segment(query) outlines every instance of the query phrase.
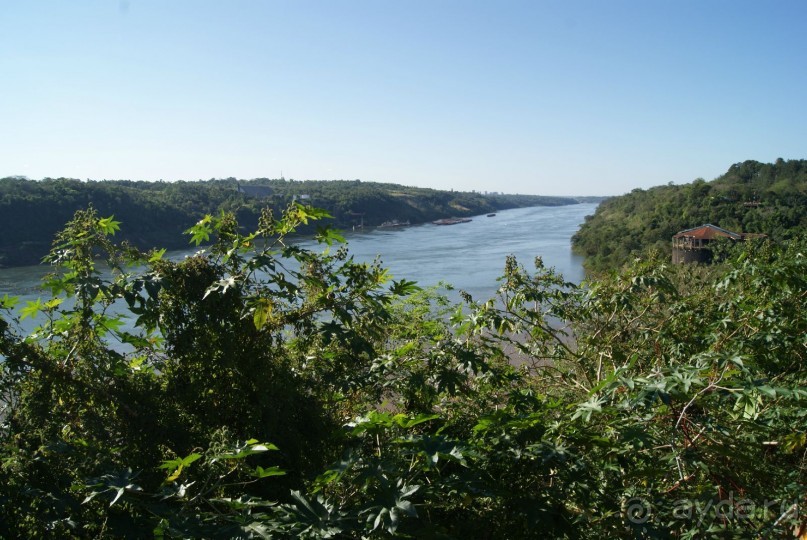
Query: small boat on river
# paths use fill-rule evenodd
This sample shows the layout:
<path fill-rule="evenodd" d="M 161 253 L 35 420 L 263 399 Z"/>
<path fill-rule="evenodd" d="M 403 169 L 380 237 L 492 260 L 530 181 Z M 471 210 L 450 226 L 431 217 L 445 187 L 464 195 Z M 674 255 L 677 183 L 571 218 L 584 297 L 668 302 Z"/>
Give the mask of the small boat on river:
<path fill-rule="evenodd" d="M 394 228 L 399 227 L 410 226 L 411 224 L 409 220 L 405 221 L 400 221 L 396 219 L 390 221 L 386 221 L 379 225 L 378 228 Z"/>
<path fill-rule="evenodd" d="M 438 225 L 451 225 L 470 222 L 473 220 L 470 218 L 444 218 L 432 222 L 433 224 Z"/>

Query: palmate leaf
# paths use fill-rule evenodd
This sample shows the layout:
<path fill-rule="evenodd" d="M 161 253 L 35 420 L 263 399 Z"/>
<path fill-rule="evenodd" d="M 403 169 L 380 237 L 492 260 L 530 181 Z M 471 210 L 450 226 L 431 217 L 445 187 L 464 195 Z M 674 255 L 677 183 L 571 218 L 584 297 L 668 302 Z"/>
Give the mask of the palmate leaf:
<path fill-rule="evenodd" d="M 294 202 L 294 209 L 296 217 L 304 224 L 308 224 L 308 220 L 318 220 L 334 217 L 326 210 Z"/>
<path fill-rule="evenodd" d="M 739 411 L 744 419 L 756 419 L 759 415 L 760 410 L 763 402 L 762 398 L 758 393 L 750 392 L 744 392 L 739 394 L 734 406 L 734 411 Z"/>
<path fill-rule="evenodd" d="M 282 519 L 291 524 L 298 536 L 309 538 L 328 538 L 335 537 L 345 530 L 345 523 L 346 513 L 329 501 L 321 496 L 309 499 L 299 491 L 291 490 L 291 496 L 293 500 L 292 504 L 285 504 L 281 507 L 288 514 Z"/>
<path fill-rule="evenodd" d="M 98 220 L 98 225 L 100 229 L 104 234 L 109 235 L 114 235 L 120 228 L 120 221 L 114 221 L 114 216 L 111 216 L 107 218 L 102 218 Z"/>
<path fill-rule="evenodd" d="M 177 479 L 182 472 L 183 468 L 191 464 L 202 457 L 201 454 L 193 453 L 184 458 L 180 458 L 164 461 L 163 464 L 158 467 L 161 469 L 166 469 L 169 474 L 165 482 L 168 483 L 172 482 Z"/>
<path fill-rule="evenodd" d="M 148 262 L 151 263 L 161 260 L 166 252 L 166 248 L 162 248 L 162 249 L 152 251 L 149 256 Z"/>
<path fill-rule="evenodd" d="M 411 436 L 404 439 L 398 439 L 397 442 L 404 448 L 424 458 L 428 467 L 435 467 L 441 458 L 447 461 L 455 462 L 466 467 L 467 464 L 461 448 L 457 442 L 442 436 L 437 436 L 425 435 L 423 436 Z"/>
<path fill-rule="evenodd" d="M 274 451 L 279 450 L 278 447 L 270 443 L 260 443 L 255 439 L 250 439 L 240 446 L 238 446 L 231 451 L 218 454 L 209 461 L 213 463 L 220 460 L 233 460 L 242 459 L 247 456 L 268 451 Z"/>
<path fill-rule="evenodd" d="M 97 323 L 102 327 L 108 330 L 113 332 L 117 332 L 121 327 L 124 323 L 121 316 L 113 317 L 101 316 L 97 316 Z"/>
<path fill-rule="evenodd" d="M 0 309 L 13 309 L 19 302 L 19 298 L 15 296 L 9 296 L 8 294 L 4 294 L 2 298 L 0 298 Z"/>
<path fill-rule="evenodd" d="M 400 519 L 405 516 L 412 517 L 419 516 L 413 503 L 407 499 L 417 492 L 421 486 L 405 484 L 400 478 L 396 487 L 389 486 L 385 487 L 375 500 L 375 505 L 360 512 L 360 514 L 367 514 L 367 526 L 373 531 L 383 528 L 391 534 L 395 534 L 400 523 Z"/>
<path fill-rule="evenodd" d="M 250 510 L 260 508 L 268 508 L 277 506 L 277 503 L 273 501 L 269 501 L 259 498 L 247 495 L 242 495 L 237 498 L 224 497 L 222 498 L 215 498 L 211 499 L 211 502 L 224 505 L 234 510 Z"/>
<path fill-rule="evenodd" d="M 355 436 L 363 434 L 365 432 L 377 433 L 395 426 L 405 429 L 409 429 L 419 424 L 436 419 L 441 417 L 437 414 L 427 414 L 423 413 L 413 417 L 400 413 L 393 415 L 386 412 L 374 411 L 370 411 L 366 417 L 359 418 L 355 421 L 346 425 L 351 429 L 350 433 Z"/>
<path fill-rule="evenodd" d="M 346 241 L 345 237 L 341 235 L 338 231 L 329 227 L 318 227 L 317 232 L 315 237 L 318 242 L 323 243 L 329 246 L 339 243 L 339 244 L 347 242 Z"/>
<path fill-rule="evenodd" d="M 593 395 L 588 401 L 578 405 L 577 409 L 573 415 L 572 420 L 582 417 L 586 422 L 590 421 L 592 414 L 596 412 L 601 412 L 604 401 L 603 399 Z"/>
<path fill-rule="evenodd" d="M 203 219 L 198 222 L 193 226 L 186 230 L 185 233 L 191 235 L 190 243 L 194 243 L 197 247 L 203 242 L 209 241 L 212 230 L 211 224 L 213 217 L 207 214 Z"/>
<path fill-rule="evenodd" d="M 339 461 L 326 471 L 318 476 L 315 481 L 315 485 L 318 486 L 315 491 L 319 490 L 322 486 L 333 483 L 343 477 L 343 476 L 351 467 L 357 463 L 357 459 L 354 457 L 352 452 L 350 452 L 346 458 Z"/>
<path fill-rule="evenodd" d="M 21 309 L 21 321 L 29 317 L 31 318 L 35 318 L 44 306 L 41 299 L 39 298 L 34 301 L 26 301 L 26 306 Z"/>
<path fill-rule="evenodd" d="M 137 472 L 133 474 L 131 469 L 127 469 L 117 473 L 107 474 L 96 479 L 90 484 L 85 487 L 94 489 L 83 501 L 83 505 L 93 500 L 96 496 L 105 494 L 111 497 L 110 507 L 114 505 L 127 492 L 142 492 L 142 488 L 138 485 L 131 481 L 138 476 Z"/>
<path fill-rule="evenodd" d="M 422 290 L 422 288 L 417 285 L 417 282 L 413 281 L 408 281 L 403 279 L 397 281 L 393 280 L 392 284 L 390 287 L 390 292 L 395 295 L 402 296 L 407 296 L 413 294 Z"/>
<path fill-rule="evenodd" d="M 60 298 L 56 297 L 58 298 L 53 298 L 44 303 L 44 308 L 47 310 L 52 310 L 54 309 L 63 303 L 64 299 L 65 298 Z"/>

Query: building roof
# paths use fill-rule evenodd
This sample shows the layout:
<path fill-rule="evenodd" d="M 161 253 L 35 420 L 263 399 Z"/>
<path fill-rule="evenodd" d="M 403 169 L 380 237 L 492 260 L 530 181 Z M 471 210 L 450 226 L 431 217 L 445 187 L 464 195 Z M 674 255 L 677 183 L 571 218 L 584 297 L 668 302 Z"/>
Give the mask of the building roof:
<path fill-rule="evenodd" d="M 698 227 L 681 231 L 673 236 L 673 238 L 691 238 L 705 240 L 710 240 L 721 237 L 730 238 L 734 240 L 741 240 L 745 236 L 741 233 L 729 231 L 711 224 L 707 224 Z"/>

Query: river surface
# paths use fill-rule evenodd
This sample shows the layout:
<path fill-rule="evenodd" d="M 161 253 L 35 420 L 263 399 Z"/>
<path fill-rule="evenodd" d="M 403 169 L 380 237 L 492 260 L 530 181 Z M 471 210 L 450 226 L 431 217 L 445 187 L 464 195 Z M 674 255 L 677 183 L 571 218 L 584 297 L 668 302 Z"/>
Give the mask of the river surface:
<path fill-rule="evenodd" d="M 469 293 L 477 300 L 486 300 L 493 296 L 498 286 L 496 279 L 503 274 L 506 255 L 512 254 L 530 270 L 535 256 L 541 256 L 547 266 L 555 267 L 569 281 L 578 283 L 583 279 L 582 258 L 572 253 L 570 239 L 586 216 L 593 213 L 598 204 L 589 203 L 556 207 L 535 207 L 499 211 L 495 217 L 477 216 L 471 222 L 444 226 L 429 224 L 398 228 L 372 229 L 344 232 L 350 252 L 357 261 L 371 261 L 378 255 L 384 267 L 389 269 L 394 278 L 415 281 L 424 288 L 444 282 Z M 7 294 L 20 297 L 19 309 L 28 301 L 44 296 L 39 290 L 40 279 L 52 269 L 43 265 L 39 266 L 0 269 L 0 297 Z M 170 252 L 171 259 L 179 259 L 196 251 L 190 250 Z M 317 250 L 315 243 L 306 241 L 301 244 Z M 456 292 L 448 296 L 456 298 Z"/>
<path fill-rule="evenodd" d="M 371 260 L 377 254 L 396 279 L 415 280 L 423 287 L 435 285 L 442 281 L 468 292 L 477 300 L 485 300 L 494 294 L 498 286 L 496 279 L 503 274 L 506 256 L 512 254 L 529 270 L 533 268 L 534 257 L 541 256 L 547 266 L 554 266 L 569 281 L 579 283 L 583 278 L 582 257 L 571 252 L 571 238 L 586 216 L 594 213 L 597 204 L 581 204 L 557 207 L 534 207 L 501 211 L 494 217 L 478 216 L 468 223 L 444 226 L 428 224 L 400 229 L 377 229 L 363 233 L 353 233 L 347 236 L 351 253 L 359 260 Z"/>

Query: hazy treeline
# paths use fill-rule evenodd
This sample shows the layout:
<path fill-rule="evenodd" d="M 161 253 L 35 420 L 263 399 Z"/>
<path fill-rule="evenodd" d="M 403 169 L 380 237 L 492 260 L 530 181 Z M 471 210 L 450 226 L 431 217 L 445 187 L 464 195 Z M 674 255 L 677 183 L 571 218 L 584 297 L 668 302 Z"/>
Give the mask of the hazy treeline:
<path fill-rule="evenodd" d="M 671 237 L 679 231 L 708 223 L 739 232 L 763 233 L 776 240 L 791 238 L 807 228 L 807 160 L 786 160 L 780 159 L 770 165 L 750 160 L 732 165 L 725 174 L 710 182 L 698 179 L 689 184 L 659 186 L 647 190 L 637 189 L 623 196 L 611 198 L 600 205 L 594 215 L 587 218 L 573 239 L 574 248 L 587 257 L 586 265 L 589 270 L 599 271 L 618 267 L 645 250 L 655 248 L 669 254 Z"/>
<path fill-rule="evenodd" d="M 572 198 L 513 195 L 488 195 L 470 192 L 445 191 L 371 182 L 351 181 L 303 181 L 259 179 L 244 182 L 233 179 L 185 182 L 105 181 L 84 181 L 64 178 L 35 181 L 14 177 L 0 180 L 0 267 L 38 263 L 48 251 L 53 236 L 73 215 L 76 210 L 92 205 L 103 215 L 112 215 L 124 224 L 124 238 L 140 248 L 158 246 L 174 249 L 187 246 L 181 234 L 206 214 L 215 214 L 221 211 L 234 213 L 246 228 L 256 228 L 261 210 L 267 206 L 280 213 L 293 199 L 299 199 L 329 211 L 333 217 L 330 224 L 339 228 L 348 228 L 363 224 L 373 226 L 392 219 L 417 223 L 450 216 L 467 216 L 515 207 L 572 204 L 578 202 Z M 239 187 L 266 186 L 272 194 L 267 197 L 252 197 L 237 191 Z"/>

